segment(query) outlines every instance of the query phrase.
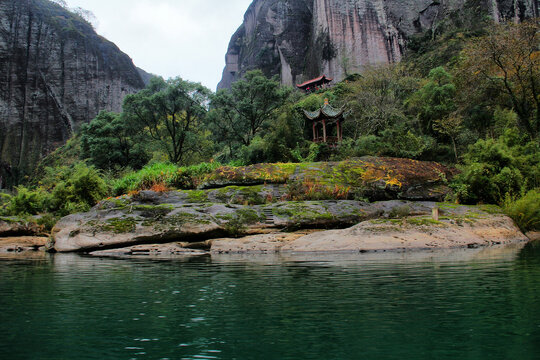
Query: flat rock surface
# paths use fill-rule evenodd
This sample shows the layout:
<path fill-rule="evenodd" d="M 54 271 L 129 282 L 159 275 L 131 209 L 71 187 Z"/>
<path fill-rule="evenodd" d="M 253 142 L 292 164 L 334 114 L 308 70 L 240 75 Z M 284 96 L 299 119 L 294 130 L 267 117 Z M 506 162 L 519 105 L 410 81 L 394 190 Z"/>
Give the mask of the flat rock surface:
<path fill-rule="evenodd" d="M 527 237 L 515 226 L 510 218 L 502 215 L 492 215 L 488 217 L 468 222 L 459 223 L 453 220 L 443 220 L 437 223 L 423 223 L 415 221 L 410 223 L 405 218 L 399 226 L 393 222 L 366 221 L 348 229 L 327 231 L 316 233 L 302 237 L 283 246 L 280 251 L 307 252 L 337 252 L 344 251 L 348 252 L 397 251 L 445 248 L 475 248 L 496 245 L 504 245 L 528 241 Z M 408 220 L 415 220 L 419 218 L 412 218 Z"/>
<path fill-rule="evenodd" d="M 204 255 L 208 253 L 206 250 L 198 250 L 186 248 L 184 243 L 169 243 L 167 244 L 157 244 L 139 245 L 116 249 L 96 251 L 89 253 L 93 256 L 122 257 L 168 257 L 189 256 Z"/>
<path fill-rule="evenodd" d="M 23 236 L 21 237 L 12 237 L 0 238 L 0 253 L 26 252 L 27 251 L 36 251 L 43 250 L 47 243 L 49 239 L 46 237 Z"/>
<path fill-rule="evenodd" d="M 241 238 L 232 238 L 216 239 L 212 241 L 211 252 L 220 254 L 237 253 L 277 253 L 286 245 L 302 237 L 318 232 L 318 230 L 306 230 L 289 233 L 277 233 L 254 235 Z"/>

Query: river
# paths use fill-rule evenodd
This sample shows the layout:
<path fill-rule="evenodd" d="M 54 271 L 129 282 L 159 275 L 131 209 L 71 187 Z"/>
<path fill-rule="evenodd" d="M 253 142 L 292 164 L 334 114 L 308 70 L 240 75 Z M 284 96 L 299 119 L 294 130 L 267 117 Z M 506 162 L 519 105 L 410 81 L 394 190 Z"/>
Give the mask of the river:
<path fill-rule="evenodd" d="M 239 256 L 230 255 L 169 259 L 127 259 L 97 258 L 74 255 L 45 255 L 34 258 L 0 257 L 0 345 L 3 359 L 398 359 L 538 359 L 540 352 L 540 248 L 528 245 L 525 249 L 514 248 L 397 254 L 343 254 L 339 255 Z"/>

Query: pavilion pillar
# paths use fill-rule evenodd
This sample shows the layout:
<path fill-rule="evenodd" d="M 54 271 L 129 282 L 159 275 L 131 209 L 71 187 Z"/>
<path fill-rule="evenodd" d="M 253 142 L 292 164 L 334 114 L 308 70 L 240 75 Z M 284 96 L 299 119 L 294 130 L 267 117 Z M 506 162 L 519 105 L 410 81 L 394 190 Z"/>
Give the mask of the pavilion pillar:
<path fill-rule="evenodd" d="M 316 123 L 314 120 L 313 125 L 313 141 L 315 142 L 317 140 L 316 127 Z"/>
<path fill-rule="evenodd" d="M 337 137 L 339 143 L 341 140 L 341 130 L 339 118 L 336 123 L 337 127 Z"/>
<path fill-rule="evenodd" d="M 325 144 L 327 141 L 326 123 L 326 120 L 321 121 L 323 122 L 323 140 Z"/>

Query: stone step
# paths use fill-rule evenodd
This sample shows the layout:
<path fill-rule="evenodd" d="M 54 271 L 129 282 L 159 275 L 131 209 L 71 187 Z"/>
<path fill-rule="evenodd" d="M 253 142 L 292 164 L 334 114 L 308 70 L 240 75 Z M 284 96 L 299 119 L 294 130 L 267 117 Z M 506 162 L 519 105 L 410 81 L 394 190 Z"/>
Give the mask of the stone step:
<path fill-rule="evenodd" d="M 274 224 L 274 216 L 272 210 L 273 209 L 264 209 L 263 212 L 266 218 L 265 223 L 268 224 Z"/>

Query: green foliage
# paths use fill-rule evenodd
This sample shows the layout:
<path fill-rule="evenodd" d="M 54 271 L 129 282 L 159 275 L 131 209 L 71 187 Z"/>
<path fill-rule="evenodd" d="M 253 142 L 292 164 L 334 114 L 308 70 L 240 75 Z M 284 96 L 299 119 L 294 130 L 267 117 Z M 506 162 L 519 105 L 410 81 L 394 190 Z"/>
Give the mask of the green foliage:
<path fill-rule="evenodd" d="M 241 146 L 249 146 L 255 137 L 261 133 L 266 126 L 276 119 L 275 110 L 282 106 L 290 94 L 290 90 L 281 86 L 276 78 L 269 79 L 259 70 L 247 72 L 244 78 L 232 84 L 230 90 L 220 90 L 212 99 L 212 109 L 208 122 L 214 133 L 217 141 L 231 149 Z"/>
<path fill-rule="evenodd" d="M 389 127 L 382 131 L 379 136 L 373 135 L 360 136 L 357 140 L 347 139 L 341 144 L 334 158 L 339 160 L 343 160 L 352 157 L 357 157 L 369 155 L 374 156 L 386 156 L 419 159 L 425 157 L 425 154 L 433 155 L 432 153 L 435 147 L 435 140 L 429 136 L 416 134 L 407 124 L 401 123 L 394 127 Z"/>
<path fill-rule="evenodd" d="M 302 155 L 302 150 L 298 144 L 297 143 L 297 147 L 293 150 L 291 152 L 292 158 L 293 156 L 293 161 L 300 162 L 315 162 L 317 159 L 320 153 L 320 146 L 321 145 L 311 142 L 307 148 L 307 152 L 305 156 Z"/>
<path fill-rule="evenodd" d="M 362 136 L 371 135 L 378 135 L 385 129 L 408 121 L 404 102 L 418 87 L 418 80 L 406 73 L 399 67 L 392 65 L 367 68 L 359 79 L 346 85 L 347 89 L 345 93 L 346 107 L 349 111 L 344 127 L 344 133 L 355 140 Z"/>
<path fill-rule="evenodd" d="M 528 142 L 514 131 L 510 129 L 497 140 L 492 139 L 480 140 L 469 148 L 469 152 L 465 156 L 465 164 L 462 168 L 462 173 L 457 176 L 453 184 L 459 200 L 465 203 L 475 203 L 479 202 L 490 203 L 500 203 L 507 197 L 515 198 L 524 192 L 538 187 L 540 179 L 540 148 L 537 142 Z"/>
<path fill-rule="evenodd" d="M 161 184 L 165 185 L 173 178 L 175 177 L 179 169 L 179 166 L 169 163 L 157 163 L 145 166 L 141 170 L 130 173 L 115 181 L 112 186 L 114 195 L 122 195 L 132 191 L 150 189 L 155 185 Z"/>
<path fill-rule="evenodd" d="M 186 167 L 179 168 L 173 178 L 167 183 L 169 186 L 173 186 L 180 189 L 193 189 L 197 187 L 201 178 L 219 168 L 221 164 L 217 162 L 213 162 L 211 163 L 203 163 Z"/>
<path fill-rule="evenodd" d="M 70 139 L 63 145 L 42 159 L 36 168 L 27 185 L 29 184 L 34 185 L 43 185 L 43 183 L 51 180 L 50 184 L 47 184 L 48 187 L 52 186 L 57 181 L 55 172 L 61 171 L 73 167 L 82 160 L 80 156 L 82 152 L 81 143 L 81 136 L 76 135 Z"/>
<path fill-rule="evenodd" d="M 90 163 L 102 169 L 112 169 L 116 167 L 123 167 L 140 168 L 148 161 L 148 155 L 142 145 L 142 128 L 134 124 L 127 121 L 127 117 L 118 114 L 102 111 L 90 124 L 84 125 L 80 129 L 82 148 L 82 157 L 90 159 Z"/>
<path fill-rule="evenodd" d="M 504 202 L 504 210 L 508 215 L 514 219 L 514 220 L 523 231 L 534 231 L 540 230 L 540 189 L 529 190 L 523 197 L 513 201 L 511 197 L 507 197 Z"/>
<path fill-rule="evenodd" d="M 408 158 L 419 158 L 426 152 L 432 148 L 434 141 L 430 136 L 417 134 L 405 124 L 400 124 L 402 125 L 391 128 L 385 129 L 381 134 L 382 145 L 381 154 L 389 156 Z"/>
<path fill-rule="evenodd" d="M 46 210 L 47 206 L 50 201 L 50 194 L 42 189 L 32 190 L 22 186 L 15 187 L 15 194 L 8 198 L 4 198 L 6 202 L 3 209 L 3 214 L 8 216 L 23 215 L 35 215 Z"/>
<path fill-rule="evenodd" d="M 109 188 L 100 174 L 95 168 L 86 166 L 83 162 L 75 166 L 66 178 L 56 184 L 52 191 L 52 210 L 65 214 L 71 213 L 75 211 L 84 211 L 95 205 L 101 200 L 107 196 L 109 192 Z"/>
<path fill-rule="evenodd" d="M 80 163 L 72 167 L 65 167 L 56 169 L 46 168 L 47 174 L 38 187 L 30 188 L 22 186 L 16 187 L 14 195 L 3 196 L 3 203 L 0 207 L 4 215 L 12 216 L 23 215 L 35 215 L 49 213 L 62 216 L 75 212 L 86 211 L 108 195 L 109 189 L 99 172 L 94 167 L 89 167 L 84 163 Z"/>
<path fill-rule="evenodd" d="M 456 110 L 456 106 L 454 100 L 456 93 L 456 87 L 452 82 L 452 76 L 442 67 L 438 67 L 431 70 L 429 74 L 427 83 L 407 100 L 407 104 L 410 110 L 415 113 L 420 121 L 424 133 L 428 134 L 432 133 L 434 123 L 447 117 Z"/>
<path fill-rule="evenodd" d="M 123 108 L 128 127 L 142 128 L 146 138 L 155 143 L 168 155 L 169 161 L 176 164 L 189 162 L 190 156 L 201 152 L 200 142 L 205 140 L 209 134 L 205 132 L 202 125 L 206 114 L 206 107 L 209 99 L 210 91 L 200 84 L 182 80 L 181 78 L 170 79 L 166 81 L 161 78 L 153 77 L 146 89 L 136 94 L 129 95 L 125 98 Z"/>
<path fill-rule="evenodd" d="M 113 182 L 113 194 L 117 196 L 136 191 L 152 189 L 157 186 L 163 190 L 174 187 L 181 189 L 192 189 L 196 187 L 200 178 L 221 166 L 219 163 L 203 163 L 186 167 L 182 167 L 169 163 L 156 163 L 146 166 L 137 172 L 132 172 Z"/>

